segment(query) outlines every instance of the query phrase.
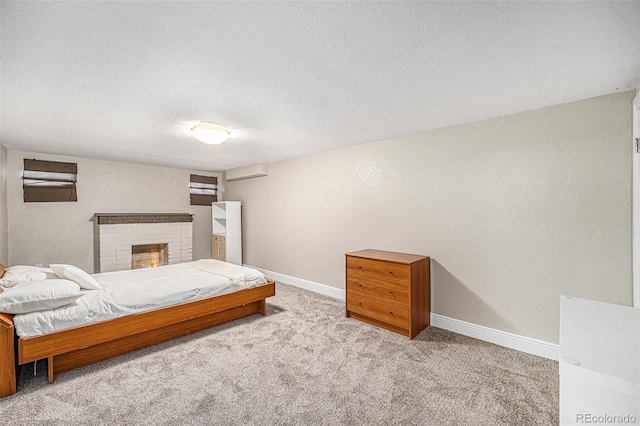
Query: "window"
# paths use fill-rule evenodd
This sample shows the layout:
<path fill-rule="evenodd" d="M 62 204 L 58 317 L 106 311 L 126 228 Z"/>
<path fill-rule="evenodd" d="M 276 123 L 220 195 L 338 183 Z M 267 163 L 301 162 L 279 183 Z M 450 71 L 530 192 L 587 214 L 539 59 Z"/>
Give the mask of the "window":
<path fill-rule="evenodd" d="M 211 203 L 217 201 L 217 191 L 218 187 L 217 182 L 217 177 L 196 175 L 192 174 L 190 176 L 190 197 L 191 205 L 202 205 L 211 206 Z"/>
<path fill-rule="evenodd" d="M 77 164 L 60 162 L 35 160 L 36 159 L 24 159 L 23 184 L 24 202 L 64 202 L 77 201 L 76 185 L 77 171 Z"/>

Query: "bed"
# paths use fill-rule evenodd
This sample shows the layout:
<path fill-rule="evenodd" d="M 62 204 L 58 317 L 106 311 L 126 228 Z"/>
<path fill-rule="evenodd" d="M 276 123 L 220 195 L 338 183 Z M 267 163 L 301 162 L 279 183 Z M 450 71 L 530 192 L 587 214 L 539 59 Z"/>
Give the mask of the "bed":
<path fill-rule="evenodd" d="M 82 295 L 72 303 L 55 309 L 20 314 L 0 313 L 0 398 L 16 393 L 18 366 L 42 359 L 48 360 L 49 383 L 53 383 L 54 375 L 172 339 L 257 313 L 266 316 L 266 298 L 275 296 L 275 282 L 253 275 L 257 271 L 209 259 L 153 268 L 95 274 L 90 276 L 102 288 L 82 291 Z M 0 264 L 0 278 L 6 269 Z M 5 295 L 15 290 L 9 289 Z"/>

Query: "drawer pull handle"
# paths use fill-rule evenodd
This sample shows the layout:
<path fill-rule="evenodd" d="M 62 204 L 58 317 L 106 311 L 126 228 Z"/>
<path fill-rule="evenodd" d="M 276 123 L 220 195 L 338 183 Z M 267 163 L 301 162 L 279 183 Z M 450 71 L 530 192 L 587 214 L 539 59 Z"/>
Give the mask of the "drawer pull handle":
<path fill-rule="evenodd" d="M 395 276 L 393 272 L 394 271 L 389 271 L 389 275 L 390 274 L 395 277 Z"/>
<path fill-rule="evenodd" d="M 391 315 L 392 317 L 396 317 L 395 316 L 391 310 L 389 313 L 389 315 Z"/>
<path fill-rule="evenodd" d="M 395 298 L 396 298 L 393 292 L 391 291 L 389 291 L 389 294 L 393 296 Z"/>
<path fill-rule="evenodd" d="M 364 288 L 362 284 L 358 284 L 358 285 L 361 289 L 365 289 Z"/>
<path fill-rule="evenodd" d="M 358 268 L 362 271 L 363 271 L 363 267 L 362 266 L 358 266 Z"/>

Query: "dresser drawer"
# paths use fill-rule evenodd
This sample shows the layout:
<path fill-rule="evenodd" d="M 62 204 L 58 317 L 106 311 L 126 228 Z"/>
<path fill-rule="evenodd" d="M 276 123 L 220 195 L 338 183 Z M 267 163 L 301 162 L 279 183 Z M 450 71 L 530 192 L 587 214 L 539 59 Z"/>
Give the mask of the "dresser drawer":
<path fill-rule="evenodd" d="M 407 305 L 389 301 L 384 301 L 379 299 L 375 300 L 368 298 L 350 294 L 347 304 L 347 310 L 394 325 L 404 328 L 409 328 L 409 309 Z"/>
<path fill-rule="evenodd" d="M 361 298 L 376 299 L 386 300 L 407 305 L 409 304 L 409 288 L 407 285 L 384 282 L 377 281 L 367 277 L 355 278 L 348 276 L 346 285 L 348 294 Z"/>
<path fill-rule="evenodd" d="M 346 262 L 347 272 L 347 276 L 356 279 L 369 278 L 393 284 L 403 285 L 408 287 L 410 282 L 410 268 L 408 265 L 389 262 L 356 257 L 347 256 Z"/>

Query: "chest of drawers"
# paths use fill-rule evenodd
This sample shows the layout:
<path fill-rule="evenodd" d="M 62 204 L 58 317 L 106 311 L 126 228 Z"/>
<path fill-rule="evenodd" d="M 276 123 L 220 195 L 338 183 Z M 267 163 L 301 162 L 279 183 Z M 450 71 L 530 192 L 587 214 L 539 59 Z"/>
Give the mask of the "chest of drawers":
<path fill-rule="evenodd" d="M 430 324 L 430 268 L 429 257 L 375 250 L 362 250 L 354 252 L 346 253 L 346 316 L 354 318 L 407 336 L 411 339 Z"/>

